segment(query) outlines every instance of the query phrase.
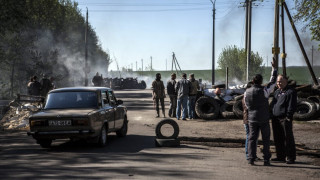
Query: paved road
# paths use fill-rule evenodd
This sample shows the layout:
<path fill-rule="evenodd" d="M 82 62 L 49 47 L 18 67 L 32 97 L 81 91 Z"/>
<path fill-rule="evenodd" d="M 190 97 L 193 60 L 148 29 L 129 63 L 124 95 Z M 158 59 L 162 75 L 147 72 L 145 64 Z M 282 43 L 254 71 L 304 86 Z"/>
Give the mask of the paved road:
<path fill-rule="evenodd" d="M 244 152 L 243 147 L 239 148 L 214 147 L 198 145 L 184 144 L 177 148 L 157 148 L 154 144 L 154 126 L 160 119 L 154 118 L 154 111 L 152 105 L 150 90 L 142 91 L 121 91 L 117 92 L 118 97 L 124 100 L 129 110 L 129 128 L 128 136 L 124 138 L 118 138 L 113 134 L 108 135 L 108 145 L 103 148 L 97 148 L 91 144 L 80 142 L 58 141 L 53 143 L 52 149 L 43 149 L 39 147 L 31 137 L 26 136 L 26 132 L 0 132 L 0 175 L 1 179 L 320 179 L 320 167 L 311 165 L 313 159 L 302 156 L 298 156 L 298 163 L 293 165 L 288 165 L 279 163 L 269 167 L 262 166 L 263 162 L 257 162 L 257 166 L 249 166 L 244 159 Z M 194 122 L 178 121 L 183 135 L 188 135 L 187 131 L 193 132 L 193 126 L 203 123 L 207 124 L 216 122 L 204 122 L 200 121 Z"/>

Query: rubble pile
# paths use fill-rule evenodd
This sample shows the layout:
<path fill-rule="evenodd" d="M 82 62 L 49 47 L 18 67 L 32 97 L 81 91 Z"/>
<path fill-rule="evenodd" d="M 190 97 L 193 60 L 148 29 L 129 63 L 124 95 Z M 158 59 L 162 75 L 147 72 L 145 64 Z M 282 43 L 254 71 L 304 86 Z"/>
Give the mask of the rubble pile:
<path fill-rule="evenodd" d="M 28 103 L 24 104 L 23 104 L 12 106 L 11 105 L 9 109 L 3 117 L 0 122 L 1 129 L 8 130 L 25 130 L 29 129 L 29 124 L 28 119 L 30 115 L 36 112 L 40 109 L 40 107 L 36 105 Z"/>

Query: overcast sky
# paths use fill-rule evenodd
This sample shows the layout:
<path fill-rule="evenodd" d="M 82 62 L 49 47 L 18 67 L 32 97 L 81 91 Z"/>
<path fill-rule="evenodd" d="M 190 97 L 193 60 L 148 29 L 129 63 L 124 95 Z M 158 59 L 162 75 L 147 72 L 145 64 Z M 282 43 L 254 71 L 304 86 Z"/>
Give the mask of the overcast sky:
<path fill-rule="evenodd" d="M 154 70 L 171 70 L 172 52 L 174 52 L 180 65 L 183 70 L 192 70 L 211 69 L 212 63 L 212 4 L 210 0 L 78 0 L 80 9 L 85 17 L 86 7 L 89 9 L 89 22 L 95 30 L 101 42 L 102 48 L 110 53 L 112 59 L 116 58 L 120 67 L 132 67 L 136 71 L 136 61 L 140 69 L 143 60 L 144 67 L 150 65 L 152 55 Z M 215 62 L 217 62 L 222 49 L 230 45 L 234 45 L 243 48 L 245 43 L 245 10 L 242 6 L 244 0 L 216 0 L 216 7 L 215 36 Z M 272 57 L 274 18 L 274 0 L 265 0 L 264 2 L 256 1 L 253 9 L 252 20 L 252 51 L 257 52 L 264 58 L 264 64 L 269 64 Z M 285 15 L 286 33 L 287 66 L 297 66 L 306 65 L 299 47 L 288 20 Z M 317 47 L 318 42 L 311 42 L 310 37 L 306 32 L 301 31 L 301 25 L 298 27 L 299 33 L 302 37 L 306 50 L 311 61 L 311 46 Z M 293 0 L 287 0 L 288 7 L 293 12 L 294 5 Z M 320 65 L 316 59 L 319 59 L 319 52 L 315 52 L 314 57 L 314 64 Z M 118 68 L 114 62 L 110 65 L 110 69 L 115 70 Z"/>

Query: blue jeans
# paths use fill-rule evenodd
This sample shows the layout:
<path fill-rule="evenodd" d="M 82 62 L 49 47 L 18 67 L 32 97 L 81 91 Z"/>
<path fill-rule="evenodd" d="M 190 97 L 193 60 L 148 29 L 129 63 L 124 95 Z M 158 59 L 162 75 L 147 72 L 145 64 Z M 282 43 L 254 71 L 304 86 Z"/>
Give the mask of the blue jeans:
<path fill-rule="evenodd" d="M 177 106 L 176 115 L 177 119 L 179 119 L 181 115 L 181 105 L 182 107 L 182 119 L 185 119 L 187 117 L 187 113 L 188 109 L 187 111 L 188 96 L 183 96 L 177 99 Z"/>
<path fill-rule="evenodd" d="M 246 134 L 245 149 L 246 159 L 249 160 L 248 151 L 249 136 L 250 131 L 249 128 L 249 124 L 244 124 L 244 126 Z M 258 134 L 257 140 L 256 144 L 258 144 L 258 142 L 259 132 Z M 257 157 L 255 154 L 255 159 Z"/>
<path fill-rule="evenodd" d="M 196 96 L 189 96 L 188 101 L 188 114 L 190 119 L 193 118 L 195 118 L 195 108 Z"/>

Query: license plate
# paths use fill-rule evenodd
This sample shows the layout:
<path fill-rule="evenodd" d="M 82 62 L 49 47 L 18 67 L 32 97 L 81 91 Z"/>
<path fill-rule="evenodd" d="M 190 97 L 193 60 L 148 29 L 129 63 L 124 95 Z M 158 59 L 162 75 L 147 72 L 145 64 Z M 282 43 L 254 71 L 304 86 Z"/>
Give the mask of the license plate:
<path fill-rule="evenodd" d="M 71 126 L 72 124 L 71 125 L 71 120 L 50 120 L 48 122 L 50 127 L 51 126 Z"/>

